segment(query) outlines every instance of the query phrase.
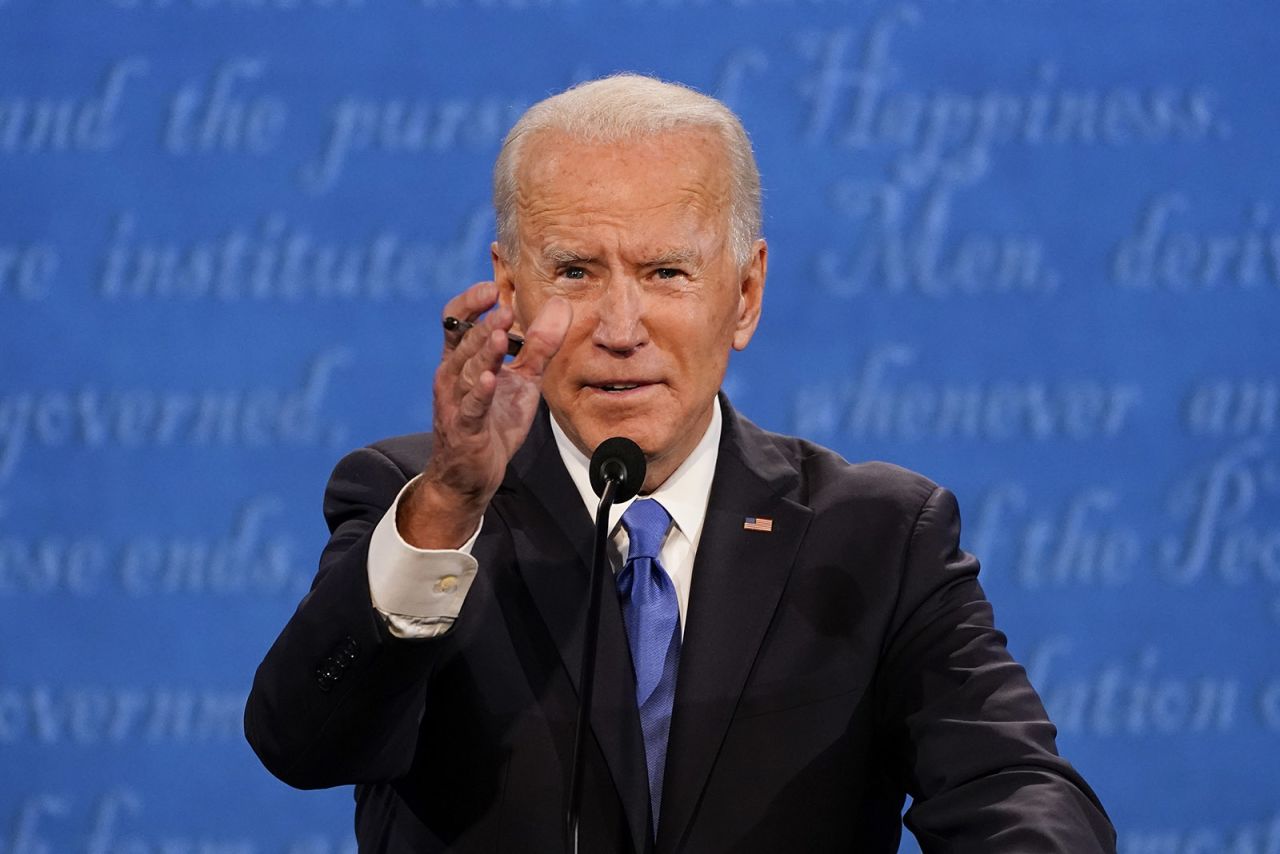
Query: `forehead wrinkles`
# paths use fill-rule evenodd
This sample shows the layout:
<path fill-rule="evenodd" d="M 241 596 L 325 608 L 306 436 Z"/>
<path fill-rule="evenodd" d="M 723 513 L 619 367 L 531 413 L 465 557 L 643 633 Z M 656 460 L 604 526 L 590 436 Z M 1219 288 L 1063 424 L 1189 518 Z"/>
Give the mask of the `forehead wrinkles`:
<path fill-rule="evenodd" d="M 576 140 L 559 133 L 544 132 L 529 141 L 515 188 L 518 232 L 526 235 L 548 227 L 574 229 L 599 225 L 635 225 L 635 217 L 671 215 L 670 224 L 689 219 L 684 215 L 690 211 L 715 224 L 716 231 L 727 233 L 731 188 L 720 139 L 711 132 L 700 129 L 686 129 L 626 143 L 598 144 Z"/>

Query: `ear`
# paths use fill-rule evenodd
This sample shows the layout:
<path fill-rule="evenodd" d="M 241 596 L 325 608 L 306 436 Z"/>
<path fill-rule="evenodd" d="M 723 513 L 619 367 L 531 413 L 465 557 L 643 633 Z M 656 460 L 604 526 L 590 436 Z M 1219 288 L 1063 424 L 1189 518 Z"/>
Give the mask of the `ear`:
<path fill-rule="evenodd" d="M 512 331 L 522 335 L 524 331 L 521 315 L 516 300 L 516 291 L 514 266 L 506 258 L 498 242 L 494 241 L 491 245 L 491 260 L 493 268 L 493 279 L 499 289 L 499 303 L 511 309 L 515 318 Z"/>
<path fill-rule="evenodd" d="M 732 345 L 735 349 L 740 351 L 746 348 L 758 325 L 761 316 L 763 294 L 767 270 L 767 243 L 762 239 L 757 239 L 753 245 L 751 257 L 740 274 L 738 315 Z"/>

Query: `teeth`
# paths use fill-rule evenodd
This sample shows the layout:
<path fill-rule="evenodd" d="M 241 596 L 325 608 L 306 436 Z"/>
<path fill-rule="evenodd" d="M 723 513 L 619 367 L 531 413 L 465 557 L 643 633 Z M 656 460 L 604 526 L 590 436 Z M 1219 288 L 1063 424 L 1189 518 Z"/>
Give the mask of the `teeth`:
<path fill-rule="evenodd" d="M 635 384 L 631 385 L 603 385 L 602 388 L 607 391 L 621 391 L 633 389 L 638 387 L 638 385 Z"/>

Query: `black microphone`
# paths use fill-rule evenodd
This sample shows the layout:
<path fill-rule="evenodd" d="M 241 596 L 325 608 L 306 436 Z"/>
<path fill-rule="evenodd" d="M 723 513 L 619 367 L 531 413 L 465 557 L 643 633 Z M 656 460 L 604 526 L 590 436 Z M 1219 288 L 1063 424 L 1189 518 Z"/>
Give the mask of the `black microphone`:
<path fill-rule="evenodd" d="M 613 503 L 623 502 L 638 494 L 643 485 L 646 472 L 646 461 L 643 453 L 635 442 L 625 437 L 613 437 L 602 442 L 593 453 L 589 467 L 590 483 L 597 496 L 602 496 L 607 482 L 611 480 L 616 481 L 618 485 L 613 498 Z"/>
<path fill-rule="evenodd" d="M 602 581 L 607 566 L 606 545 L 609 535 L 610 509 L 614 503 L 628 500 L 640 492 L 645 479 L 646 461 L 643 453 L 635 442 L 624 437 L 613 437 L 602 442 L 593 453 L 589 466 L 590 481 L 593 489 L 600 498 L 595 521 L 595 535 L 579 679 L 579 703 L 575 729 L 566 817 L 566 848 L 575 854 L 579 851 L 579 831 L 585 739 L 591 713 L 596 654 L 598 642 Z"/>

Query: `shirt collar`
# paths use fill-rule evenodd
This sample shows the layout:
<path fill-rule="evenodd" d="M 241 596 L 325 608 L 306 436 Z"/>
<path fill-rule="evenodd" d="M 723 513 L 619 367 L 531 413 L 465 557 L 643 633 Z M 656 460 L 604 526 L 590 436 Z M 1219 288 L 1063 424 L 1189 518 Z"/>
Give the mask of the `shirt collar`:
<path fill-rule="evenodd" d="M 696 546 L 705 518 L 708 500 L 717 460 L 722 427 L 722 417 L 718 400 L 713 400 L 711 420 L 699 443 L 669 478 L 650 495 L 641 496 L 658 500 L 671 516 L 676 527 Z M 555 416 L 551 414 L 550 423 L 557 448 L 590 516 L 594 520 L 599 501 L 590 483 L 589 460 L 568 438 L 557 422 Z M 633 499 L 614 505 L 611 512 L 610 531 L 614 530 Z"/>

